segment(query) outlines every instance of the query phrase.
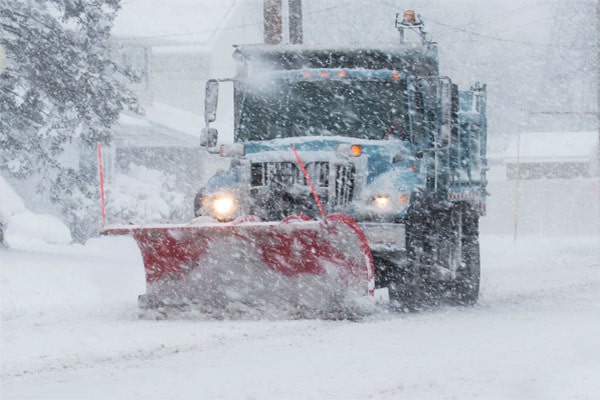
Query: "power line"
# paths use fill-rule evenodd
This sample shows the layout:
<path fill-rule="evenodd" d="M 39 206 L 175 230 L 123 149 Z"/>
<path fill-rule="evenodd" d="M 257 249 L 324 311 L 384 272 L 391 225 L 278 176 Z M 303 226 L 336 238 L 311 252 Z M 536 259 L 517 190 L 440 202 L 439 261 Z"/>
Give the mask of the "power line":
<path fill-rule="evenodd" d="M 503 19 L 512 17 L 516 15 L 524 13 L 537 8 L 542 5 L 548 4 L 551 2 L 546 0 L 542 1 L 530 5 L 514 9 L 505 14 L 498 16 L 494 17 L 490 17 L 479 21 L 467 24 L 468 25 L 479 25 L 483 23 L 494 22 Z"/>
<path fill-rule="evenodd" d="M 342 8 L 346 8 L 343 6 L 332 6 L 326 8 L 315 10 L 305 12 L 305 15 L 309 15 L 321 13 L 328 11 L 337 9 Z"/>
<path fill-rule="evenodd" d="M 548 44 L 537 43 L 520 41 L 516 41 L 495 36 L 484 34 L 437 21 L 426 17 L 425 22 L 431 22 L 435 24 L 478 37 L 486 39 L 491 40 L 534 47 L 546 48 L 551 46 Z M 397 6 L 385 0 L 383 0 L 380 2 L 397 10 Z M 533 4 L 532 6 L 537 7 L 543 3 L 549 3 L 549 1 L 544 1 Z M 502 15 L 504 16 L 493 17 L 498 19 L 507 17 L 510 15 Z M 528 6 L 518 9 L 512 11 L 522 10 L 531 6 Z M 470 24 L 464 25 L 466 26 Z"/>
<path fill-rule="evenodd" d="M 137 38 L 146 39 L 175 38 L 180 37 L 191 36 L 201 34 L 209 33 L 213 33 L 216 29 L 207 29 L 205 30 L 192 31 L 183 33 L 177 33 L 156 35 L 136 36 Z M 217 29 L 222 31 L 240 29 L 249 27 L 253 27 L 259 30 L 262 25 L 262 22 L 255 22 L 251 23 L 240 24 L 233 26 L 227 26 Z M 305 12 L 304 15 L 310 15 L 322 13 L 330 11 L 336 9 L 343 8 L 343 6 L 334 6 Z M 140 0 L 129 0 L 129 2 L 122 4 L 126 4 Z"/>
<path fill-rule="evenodd" d="M 552 46 L 548 44 L 511 40 L 496 36 L 481 33 L 441 22 L 431 19 L 427 19 L 426 22 L 430 22 L 445 27 L 474 36 L 490 40 L 528 46 L 546 48 Z M 191 36 L 200 34 L 211 33 L 215 31 L 214 29 L 208 29 L 181 33 L 177 33 L 156 35 L 138 36 L 138 38 L 147 39 L 173 38 Z M 543 4 L 550 3 L 549 1 L 542 1 L 530 6 L 522 7 L 504 15 L 498 16 L 487 20 L 496 20 L 509 17 L 529 10 L 537 7 Z M 249 23 L 223 27 L 219 30 L 231 30 L 240 29 L 248 27 L 253 27 L 259 30 L 261 25 L 259 22 Z M 322 13 L 346 7 L 339 5 L 305 12 L 304 15 L 310 15 Z M 507 29 L 507 30 L 530 25 L 536 23 L 542 22 L 553 17 L 546 19 L 535 21 L 515 27 Z M 387 1 L 380 2 L 391 7 L 397 8 L 396 6 Z M 464 25 L 476 25 L 487 21 L 483 20 L 475 23 Z M 126 4 L 140 0 L 129 0 Z"/>
<path fill-rule="evenodd" d="M 552 46 L 549 44 L 538 43 L 519 41 L 512 40 L 490 35 L 480 33 L 469 30 L 448 24 L 443 23 L 435 20 L 428 19 L 435 24 L 442 26 L 474 36 L 496 41 L 522 45 L 536 47 L 540 47 L 547 48 Z"/>
<path fill-rule="evenodd" d="M 551 16 L 543 18 L 537 20 L 526 23 L 521 25 L 508 27 L 508 28 L 498 31 L 496 31 L 496 33 L 500 33 L 510 31 L 510 30 L 522 28 L 528 26 L 537 24 L 541 22 L 544 22 L 556 20 L 557 16 Z"/>

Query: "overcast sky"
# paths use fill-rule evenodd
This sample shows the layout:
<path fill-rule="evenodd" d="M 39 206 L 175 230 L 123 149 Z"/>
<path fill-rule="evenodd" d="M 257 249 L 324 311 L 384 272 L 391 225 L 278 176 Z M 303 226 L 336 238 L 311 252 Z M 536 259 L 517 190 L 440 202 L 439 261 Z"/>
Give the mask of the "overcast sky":
<path fill-rule="evenodd" d="M 517 124 L 530 125 L 532 129 L 553 129 L 543 121 L 540 113 L 548 111 L 583 110 L 595 112 L 597 108 L 596 59 L 595 2 L 589 0 L 303 0 L 305 43 L 334 44 L 392 43 L 399 39 L 394 26 L 395 13 L 412 8 L 424 18 L 427 30 L 439 45 L 441 73 L 449 76 L 464 89 L 479 80 L 488 84 L 490 131 L 496 135 L 510 135 Z M 159 0 L 123 0 L 122 16 L 117 21 L 115 33 L 136 35 L 173 40 L 208 40 L 211 32 L 221 26 L 227 11 L 239 4 L 240 0 L 174 0 L 167 2 Z M 244 20 L 249 29 L 262 30 L 262 0 L 245 0 Z M 570 128 L 573 121 L 568 121 L 558 129 Z"/>

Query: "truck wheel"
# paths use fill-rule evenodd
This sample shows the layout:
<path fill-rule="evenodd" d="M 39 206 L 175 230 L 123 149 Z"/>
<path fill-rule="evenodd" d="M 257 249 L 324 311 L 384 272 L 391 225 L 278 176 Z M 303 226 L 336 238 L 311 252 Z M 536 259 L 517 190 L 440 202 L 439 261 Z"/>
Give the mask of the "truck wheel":
<path fill-rule="evenodd" d="M 388 286 L 388 292 L 390 304 L 390 308 L 395 311 L 404 312 L 415 312 L 420 310 L 424 304 L 423 294 L 424 288 L 421 278 L 418 273 L 412 273 L 412 271 L 404 271 L 394 282 L 391 282 Z"/>
<path fill-rule="evenodd" d="M 388 289 L 389 303 L 389 308 L 394 311 L 411 311 L 415 308 L 412 300 L 416 297 L 410 292 L 411 288 L 407 284 L 407 276 L 408 271 L 399 267 L 396 263 L 389 259 L 388 256 L 382 256 L 374 252 L 373 259 L 375 266 L 375 286 L 378 288 L 384 287 Z"/>
<path fill-rule="evenodd" d="M 392 310 L 403 312 L 413 312 L 418 311 L 424 307 L 428 296 L 428 282 L 422 275 L 421 266 L 424 262 L 424 254 L 428 251 L 430 244 L 428 240 L 428 234 L 431 230 L 431 223 L 432 217 L 428 211 L 416 213 L 416 212 L 410 214 L 407 220 L 406 230 L 407 238 L 407 257 L 411 261 L 402 268 L 393 269 L 394 273 L 387 283 L 390 306 Z"/>
<path fill-rule="evenodd" d="M 470 305 L 475 304 L 479 296 L 480 282 L 480 252 L 479 239 L 478 214 L 474 211 L 464 207 L 460 212 L 462 216 L 460 230 L 461 260 L 456 271 L 456 275 L 450 295 L 453 302 L 458 305 Z"/>

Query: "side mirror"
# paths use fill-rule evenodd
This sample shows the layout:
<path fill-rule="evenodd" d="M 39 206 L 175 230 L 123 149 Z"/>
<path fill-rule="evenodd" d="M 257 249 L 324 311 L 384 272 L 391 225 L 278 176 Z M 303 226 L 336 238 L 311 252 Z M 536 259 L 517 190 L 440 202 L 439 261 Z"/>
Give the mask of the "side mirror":
<path fill-rule="evenodd" d="M 209 147 L 207 148 L 215 147 L 217 146 L 218 136 L 218 130 L 214 128 L 203 128 L 201 133 L 200 140 L 200 145 L 203 147 Z"/>
<path fill-rule="evenodd" d="M 206 82 L 205 97 L 205 121 L 206 125 L 216 120 L 216 117 L 218 101 L 219 83 L 214 80 L 210 80 Z"/>

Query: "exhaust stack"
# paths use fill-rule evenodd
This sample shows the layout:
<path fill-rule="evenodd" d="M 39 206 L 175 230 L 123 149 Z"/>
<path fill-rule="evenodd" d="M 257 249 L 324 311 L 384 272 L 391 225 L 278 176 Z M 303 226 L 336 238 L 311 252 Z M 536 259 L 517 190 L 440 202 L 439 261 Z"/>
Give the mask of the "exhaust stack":
<path fill-rule="evenodd" d="M 275 45 L 283 43 L 283 0 L 264 0 L 263 5 L 264 33 L 264 43 Z M 303 44 L 303 27 L 302 0 L 288 0 L 288 17 L 289 39 L 289 44 Z"/>

